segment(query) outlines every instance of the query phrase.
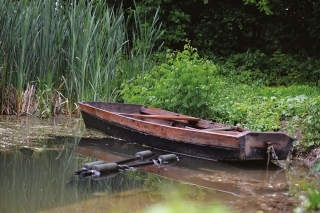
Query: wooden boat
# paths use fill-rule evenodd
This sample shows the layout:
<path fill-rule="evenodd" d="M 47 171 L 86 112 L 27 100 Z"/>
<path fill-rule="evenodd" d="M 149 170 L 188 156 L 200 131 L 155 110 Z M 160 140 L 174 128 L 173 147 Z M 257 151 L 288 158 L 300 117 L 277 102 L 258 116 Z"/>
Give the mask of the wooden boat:
<path fill-rule="evenodd" d="M 242 129 L 235 127 L 176 113 L 160 109 L 136 104 L 128 104 L 101 102 L 80 102 L 79 105 L 86 128 L 92 128 L 105 133 L 110 136 L 139 144 L 145 146 L 154 148 L 177 154 L 213 160 L 235 160 L 239 161 L 252 160 L 262 160 L 266 161 L 270 159 L 285 160 L 292 146 L 293 139 L 284 133 L 276 132 L 256 132 Z"/>

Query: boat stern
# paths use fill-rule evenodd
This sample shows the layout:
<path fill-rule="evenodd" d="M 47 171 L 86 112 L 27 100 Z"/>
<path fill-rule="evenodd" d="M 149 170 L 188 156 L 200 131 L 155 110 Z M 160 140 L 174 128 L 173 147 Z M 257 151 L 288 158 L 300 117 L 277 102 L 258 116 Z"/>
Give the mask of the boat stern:
<path fill-rule="evenodd" d="M 263 159 L 268 160 L 268 153 L 270 153 L 270 150 L 274 150 L 274 156 L 279 160 L 286 160 L 291 149 L 293 143 L 293 139 L 287 135 L 283 133 L 277 132 L 250 132 L 244 135 L 242 140 L 242 144 L 240 144 L 242 156 L 243 160 L 259 160 Z"/>

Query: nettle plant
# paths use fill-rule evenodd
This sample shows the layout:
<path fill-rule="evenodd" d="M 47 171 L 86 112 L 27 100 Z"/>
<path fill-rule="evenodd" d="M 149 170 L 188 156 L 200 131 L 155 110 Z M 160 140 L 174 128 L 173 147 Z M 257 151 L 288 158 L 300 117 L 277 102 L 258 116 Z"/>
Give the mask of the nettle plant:
<path fill-rule="evenodd" d="M 148 74 L 137 76 L 134 80 L 122 85 L 122 97 L 125 102 L 136 103 L 150 105 L 185 114 L 204 118 L 210 115 L 210 106 L 217 90 L 215 90 L 220 81 L 218 77 L 216 77 L 216 66 L 210 61 L 202 59 L 199 56 L 196 49 L 190 46 L 190 42 L 187 42 L 183 51 L 174 52 L 172 51 L 168 51 L 166 57 L 166 62 L 156 67 Z"/>

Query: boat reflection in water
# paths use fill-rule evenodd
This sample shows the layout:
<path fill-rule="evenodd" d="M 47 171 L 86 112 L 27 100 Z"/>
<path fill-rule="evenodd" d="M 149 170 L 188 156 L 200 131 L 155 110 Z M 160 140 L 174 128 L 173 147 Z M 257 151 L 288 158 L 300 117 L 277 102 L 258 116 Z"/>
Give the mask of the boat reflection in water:
<path fill-rule="evenodd" d="M 251 197 L 257 194 L 274 193 L 280 193 L 289 191 L 288 187 L 285 170 L 280 169 L 277 165 L 271 163 L 268 167 L 261 162 L 222 162 L 205 160 L 183 156 L 175 165 L 148 165 L 137 168 L 137 170 L 158 175 L 188 184 L 196 185 L 218 191 L 224 194 L 245 198 Z M 82 138 L 75 149 L 77 153 L 107 162 L 120 162 L 126 159 L 135 157 L 136 153 L 146 150 L 149 150 L 157 156 L 171 154 L 161 151 L 148 148 L 132 143 L 111 138 L 96 139 Z M 114 177 L 116 173 L 99 176 L 94 179 L 109 177 Z"/>

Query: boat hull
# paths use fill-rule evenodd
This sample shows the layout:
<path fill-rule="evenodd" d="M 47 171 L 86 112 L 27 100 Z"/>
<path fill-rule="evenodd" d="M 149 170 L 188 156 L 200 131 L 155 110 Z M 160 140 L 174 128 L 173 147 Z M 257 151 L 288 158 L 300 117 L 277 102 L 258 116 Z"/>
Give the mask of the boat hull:
<path fill-rule="evenodd" d="M 286 159 L 292 146 L 292 138 L 282 133 L 269 133 L 245 131 L 211 131 L 213 126 L 220 127 L 217 129 L 225 128 L 224 124 L 213 124 L 213 122 L 202 120 L 198 122 L 201 129 L 173 127 L 158 121 L 158 123 L 152 122 L 156 115 L 152 115 L 152 119 L 139 118 L 127 117 L 128 113 L 135 113 L 144 106 L 129 104 L 122 104 L 99 102 L 81 102 L 79 105 L 86 128 L 95 129 L 113 137 L 136 143 L 141 145 L 158 149 L 173 153 L 206 159 L 223 161 L 232 160 L 240 161 L 251 160 L 268 160 L 267 150 L 270 143 L 274 149 L 278 159 L 282 160 Z M 164 118 L 167 119 L 177 114 L 167 111 L 153 108 L 149 108 L 156 114 L 165 114 Z M 191 117 L 179 117 L 179 119 L 187 119 L 192 120 Z M 205 126 L 211 128 L 205 129 Z M 189 121 L 184 123 L 189 124 Z M 192 125 L 195 122 L 191 121 Z M 124 112 L 126 116 L 123 116 Z"/>
<path fill-rule="evenodd" d="M 213 160 L 234 160 L 241 159 L 241 154 L 239 149 L 234 148 L 218 147 L 205 145 L 201 145 L 188 143 L 184 143 L 179 141 L 175 141 L 163 138 L 137 131 L 137 130 L 128 128 L 124 126 L 104 120 L 92 115 L 82 111 L 82 115 L 86 128 L 95 129 L 106 134 L 107 135 L 127 141 L 139 144 L 143 146 L 150 147 L 166 151 L 173 153 L 195 157 Z"/>

